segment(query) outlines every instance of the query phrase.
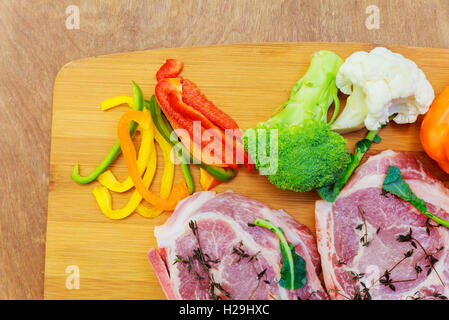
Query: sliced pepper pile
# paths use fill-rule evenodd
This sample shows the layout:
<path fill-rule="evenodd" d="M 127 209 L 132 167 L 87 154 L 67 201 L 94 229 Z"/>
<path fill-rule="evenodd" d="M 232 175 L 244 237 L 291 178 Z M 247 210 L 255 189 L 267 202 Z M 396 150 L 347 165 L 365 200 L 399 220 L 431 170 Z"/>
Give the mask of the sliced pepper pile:
<path fill-rule="evenodd" d="M 118 139 L 105 158 L 89 176 L 80 176 L 79 165 L 75 165 L 72 175 L 73 180 L 82 184 L 87 184 L 97 179 L 102 186 L 94 188 L 93 193 L 102 212 L 111 219 L 122 219 L 135 212 L 145 217 L 156 217 L 164 211 L 174 210 L 178 202 L 194 192 L 194 184 L 189 166 L 192 162 L 200 167 L 200 184 L 204 190 L 210 190 L 221 182 L 232 179 L 236 174 L 237 164 L 242 164 L 252 172 L 254 167 L 242 145 L 241 138 L 242 133 L 234 120 L 218 108 L 204 96 L 193 82 L 178 77 L 184 65 L 180 60 L 168 59 L 158 71 L 156 77 L 158 82 L 153 96 L 150 101 L 144 100 L 142 92 L 138 85 L 133 82 L 133 97 L 119 96 L 104 100 L 100 107 L 104 111 L 126 103 L 132 110 L 123 114 L 118 123 Z M 156 172 L 157 156 L 155 140 L 163 150 L 164 168 L 160 193 L 156 194 L 149 190 Z M 122 152 L 130 175 L 123 181 L 119 181 L 108 167 Z M 111 191 L 122 193 L 134 188 L 136 189 L 123 209 L 113 209 Z M 173 187 L 174 173 L 174 164 L 171 158 L 172 150 L 178 158 L 185 181 L 177 184 Z M 141 146 L 137 154 L 132 137 L 137 130 L 142 134 Z M 188 135 L 179 135 L 172 129 L 184 129 Z M 141 203 L 143 198 L 152 206 L 148 207 Z"/>
<path fill-rule="evenodd" d="M 154 127 L 152 121 L 147 129 L 140 126 L 136 129 L 142 133 L 142 139 L 137 162 L 140 175 L 145 172 L 142 180 L 147 189 L 150 187 L 156 171 L 157 159 L 157 153 L 154 142 L 154 138 L 163 151 L 164 163 L 164 168 L 160 193 L 161 197 L 167 198 L 170 194 L 172 187 L 174 176 L 174 165 L 170 158 L 171 146 Z M 163 209 L 155 207 L 149 208 L 142 204 L 140 204 L 143 198 L 137 190 L 133 193 L 127 205 L 120 209 L 112 209 L 112 198 L 109 191 L 120 192 L 126 192 L 134 186 L 132 179 L 129 175 L 123 182 L 118 181 L 110 169 L 102 173 L 97 180 L 105 187 L 98 187 L 94 188 L 93 193 L 102 212 L 111 219 L 122 219 L 130 215 L 131 213 L 136 212 L 145 217 L 150 218 L 154 218 L 162 213 Z M 116 106 L 124 104 L 132 105 L 132 98 L 124 96 L 119 96 L 107 100 L 102 103 L 102 110 L 107 110 Z M 187 174 L 191 178 L 190 172 L 187 166 Z M 149 114 L 149 111 L 145 109 L 144 112 Z"/>
<path fill-rule="evenodd" d="M 97 179 L 103 187 L 94 187 L 93 193 L 102 212 L 111 219 L 122 219 L 135 212 L 145 217 L 152 218 L 157 216 L 166 210 L 173 210 L 179 200 L 193 193 L 193 180 L 187 163 L 182 163 L 182 171 L 189 189 L 184 182 L 172 189 L 174 177 L 174 164 L 171 159 L 172 147 L 155 127 L 149 109 L 143 109 L 144 100 L 141 89 L 133 81 L 133 97 L 119 96 L 104 100 L 100 108 L 105 111 L 117 106 L 126 104 L 141 115 L 139 119 L 140 123 L 126 120 L 127 113 L 123 116 L 125 125 L 119 127 L 119 139 L 99 166 L 87 177 L 80 176 L 77 164 L 71 178 L 77 182 L 85 184 Z M 123 181 L 119 181 L 111 171 L 106 169 L 123 150 L 125 159 L 132 169 L 129 176 Z M 148 191 L 155 175 L 157 164 L 157 153 L 155 145 L 155 140 L 163 151 L 164 165 L 161 188 L 159 196 Z M 134 187 L 136 179 L 138 185 L 125 207 L 118 209 L 113 209 L 111 191 L 123 193 Z M 141 133 L 142 139 L 137 160 L 135 156 L 135 150 L 131 137 L 137 130 Z M 144 194 L 152 206 L 148 207 L 141 203 Z"/>

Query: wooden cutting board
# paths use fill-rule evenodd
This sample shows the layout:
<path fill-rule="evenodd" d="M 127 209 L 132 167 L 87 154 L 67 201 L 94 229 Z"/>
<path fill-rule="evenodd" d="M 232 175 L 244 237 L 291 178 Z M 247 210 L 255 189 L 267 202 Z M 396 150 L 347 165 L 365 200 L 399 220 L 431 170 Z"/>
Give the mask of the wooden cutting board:
<path fill-rule="evenodd" d="M 156 50 L 116 54 L 79 60 L 65 65 L 56 77 L 54 90 L 46 256 L 45 279 L 45 299 L 165 299 L 164 295 L 146 257 L 147 250 L 156 246 L 153 227 L 164 223 L 170 213 L 166 213 L 155 219 L 146 219 L 136 214 L 120 221 L 112 221 L 100 212 L 91 190 L 100 184 L 80 185 L 69 179 L 75 162 L 81 163 L 81 174 L 88 174 L 100 162 L 116 139 L 116 128 L 119 117 L 127 108 L 121 107 L 106 112 L 100 111 L 100 103 L 107 98 L 120 95 L 131 95 L 131 80 L 137 81 L 148 99 L 154 92 L 156 71 L 167 58 L 181 59 L 185 65 L 182 76 L 195 82 L 205 95 L 236 120 L 243 130 L 267 119 L 276 107 L 286 100 L 293 85 L 307 69 L 311 54 L 322 49 L 331 50 L 345 58 L 355 51 L 372 49 L 376 45 L 349 43 L 264 43 Z M 269 183 L 265 177 L 249 173 L 242 169 L 234 180 L 215 188 L 219 192 L 230 190 L 266 203 L 275 208 L 283 208 L 298 220 L 314 231 L 314 201 L 318 199 L 315 193 L 297 193 L 278 190 Z M 373 146 L 369 153 L 374 154 L 386 149 L 412 152 L 434 171 L 436 176 L 447 183 L 448 177 L 423 152 L 419 139 L 419 123 L 409 125 L 390 125 L 381 132 L 382 142 Z M 388 46 L 392 50 L 401 53 L 416 62 L 425 73 L 438 94 L 449 84 L 449 50 L 443 49 L 411 48 Z M 79 267 L 80 288 L 69 290 L 66 286 L 66 279 L 72 273 L 65 273 L 68 266 Z M 128 176 L 125 163 L 121 157 L 110 168 L 122 179 Z M 131 193 L 113 194 L 113 207 L 118 208 L 125 204 Z M 364 136 L 365 130 L 345 135 L 351 150 L 357 140 Z M 159 168 L 151 190 L 158 191 L 162 168 Z M 198 184 L 199 170 L 193 168 L 197 191 L 201 189 Z M 178 167 L 175 179 L 183 179 Z"/>

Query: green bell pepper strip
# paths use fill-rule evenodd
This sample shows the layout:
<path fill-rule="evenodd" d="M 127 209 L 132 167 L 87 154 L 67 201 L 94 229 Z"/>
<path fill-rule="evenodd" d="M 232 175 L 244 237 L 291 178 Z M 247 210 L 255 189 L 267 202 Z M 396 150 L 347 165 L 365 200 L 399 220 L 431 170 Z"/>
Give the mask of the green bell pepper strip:
<path fill-rule="evenodd" d="M 158 104 L 155 96 L 153 95 L 150 101 L 145 100 L 144 103 L 145 108 L 149 109 L 153 119 L 155 125 L 161 134 L 170 144 L 179 148 L 179 155 L 190 155 L 190 159 L 182 159 L 181 164 L 185 164 L 189 162 L 194 163 L 217 179 L 221 181 L 227 181 L 235 177 L 236 173 L 232 168 L 223 168 L 214 166 L 201 162 L 194 158 L 183 144 L 178 141 L 172 141 L 170 137 L 173 130 L 169 122 L 165 116 L 162 112 Z M 189 183 L 186 176 L 187 186 Z M 193 178 L 192 180 L 192 186 L 193 184 Z"/>
<path fill-rule="evenodd" d="M 79 164 L 77 163 L 74 167 L 71 177 L 75 182 L 82 184 L 87 184 L 97 179 L 99 175 L 103 173 L 108 167 L 117 157 L 120 154 L 121 150 L 119 141 L 117 140 L 112 147 L 109 152 L 100 164 L 87 176 L 81 176 L 79 173 Z M 143 94 L 139 86 L 133 81 L 132 82 L 133 88 L 132 92 L 133 96 L 133 104 L 132 108 L 135 110 L 142 111 L 143 109 Z M 130 136 L 134 135 L 135 131 L 137 130 L 138 124 L 134 122 L 129 124 Z"/>
<path fill-rule="evenodd" d="M 193 178 L 190 171 L 189 165 L 186 163 L 185 162 L 183 157 L 180 150 L 179 150 L 177 155 L 180 162 L 181 169 L 184 176 L 189 194 L 193 194 L 194 190 L 194 183 Z"/>
<path fill-rule="evenodd" d="M 144 101 L 144 105 L 146 109 L 152 111 L 153 108 L 151 106 L 152 103 L 156 103 L 154 110 L 156 111 L 155 115 L 151 114 L 154 122 L 157 128 L 161 135 L 166 141 L 172 145 L 174 145 L 174 143 L 170 141 L 170 134 L 172 130 L 171 126 L 167 119 L 163 116 L 161 110 L 157 104 L 156 100 L 154 95 L 153 95 L 150 102 L 146 100 Z M 177 156 L 180 161 L 180 166 L 186 182 L 187 187 L 189 194 L 193 194 L 194 190 L 194 183 L 193 178 L 190 171 L 189 164 L 187 163 L 182 155 L 182 150 L 178 149 Z M 160 123 L 156 125 L 155 117 Z"/>

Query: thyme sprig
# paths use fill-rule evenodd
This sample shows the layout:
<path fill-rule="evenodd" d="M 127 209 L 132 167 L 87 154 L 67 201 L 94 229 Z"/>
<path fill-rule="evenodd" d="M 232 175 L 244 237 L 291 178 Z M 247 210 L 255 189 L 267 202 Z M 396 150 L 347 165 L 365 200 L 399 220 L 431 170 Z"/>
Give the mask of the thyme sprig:
<path fill-rule="evenodd" d="M 400 235 L 397 237 L 397 241 L 402 242 L 410 242 L 413 247 L 417 249 L 419 247 L 423 251 L 425 255 L 425 260 L 429 263 L 425 266 L 427 269 L 427 276 L 429 276 L 430 275 L 432 271 L 434 271 L 439 279 L 443 286 L 445 286 L 445 284 L 442 279 L 435 267 L 435 265 L 438 261 L 439 260 L 433 256 L 438 253 L 444 249 L 444 247 L 441 247 L 434 250 L 434 252 L 428 253 L 427 251 L 418 239 L 414 238 L 412 234 L 412 229 L 410 228 L 408 233 L 404 235 Z M 416 271 L 420 270 L 423 271 L 421 267 L 417 268 L 415 264 L 415 269 Z"/>
<path fill-rule="evenodd" d="M 368 240 L 368 229 L 364 213 L 360 206 L 357 206 L 358 210 L 358 212 L 362 220 L 362 223 L 356 226 L 356 229 L 362 231 L 360 230 L 364 229 L 364 232 L 361 238 L 360 239 L 361 244 L 362 242 L 362 246 L 367 247 L 371 244 L 372 240 Z"/>
<path fill-rule="evenodd" d="M 373 239 L 369 240 L 368 239 L 368 229 L 366 220 L 365 215 L 365 213 L 360 206 L 357 206 L 358 210 L 358 214 L 359 214 L 362 220 L 362 223 L 358 224 L 355 228 L 356 230 L 363 231 L 363 235 L 360 239 L 360 243 L 361 242 L 363 247 L 367 247 L 372 243 Z M 357 253 L 345 259 L 339 259 L 337 263 L 337 265 L 347 265 L 347 262 L 353 258 L 357 255 Z M 376 229 L 375 235 L 378 235 L 381 230 L 381 226 Z"/>
<path fill-rule="evenodd" d="M 422 250 L 424 254 L 424 258 L 427 263 L 428 264 L 424 267 L 428 269 L 426 273 L 428 277 L 432 271 L 436 273 L 443 286 L 445 285 L 435 267 L 438 260 L 434 255 L 442 251 L 444 247 L 437 248 L 429 253 L 424 247 L 420 241 L 413 236 L 412 228 L 410 228 L 408 233 L 399 235 L 396 239 L 399 242 L 408 242 L 412 247 L 404 253 L 403 257 L 390 268 L 389 268 L 373 283 L 371 287 L 367 287 L 362 280 L 365 274 L 363 273 L 358 273 L 354 271 L 347 271 L 351 274 L 353 282 L 360 282 L 360 288 L 353 287 L 355 292 L 352 298 L 346 296 L 342 294 L 337 289 L 338 294 L 350 300 L 353 299 L 358 300 L 371 299 L 370 289 L 372 289 L 375 285 L 380 284 L 390 288 L 391 291 L 396 291 L 395 284 L 400 283 L 416 281 L 423 270 L 421 266 L 417 263 L 413 266 L 416 275 L 414 278 L 398 280 L 393 279 L 391 276 L 392 271 L 396 269 L 401 264 L 406 260 L 413 256 L 416 250 Z M 355 228 L 361 230 L 366 226 L 362 223 Z M 435 297 L 443 299 L 448 298 L 437 293 Z M 438 227 L 437 225 L 429 225 L 428 221 L 426 224 L 427 228 Z M 346 264 L 346 262 L 339 260 L 338 265 Z M 362 217 L 363 217 L 363 211 L 359 211 Z M 380 229 L 378 228 L 375 234 L 378 234 Z M 361 238 L 367 239 L 366 234 Z M 407 297 L 411 299 L 413 297 Z"/>
<path fill-rule="evenodd" d="M 243 241 L 240 241 L 238 246 L 234 246 L 233 249 L 232 254 L 236 254 L 238 257 L 237 263 L 241 262 L 244 258 L 245 259 L 249 260 L 246 262 L 251 263 L 251 264 L 255 273 L 256 273 L 257 279 L 257 283 L 255 287 L 252 291 L 247 300 L 250 300 L 259 287 L 261 282 L 262 281 L 267 284 L 271 284 L 270 283 L 266 278 L 266 274 L 267 268 L 263 269 L 262 271 L 258 272 L 254 264 L 258 259 L 259 258 L 257 258 L 260 253 L 260 251 L 256 252 L 255 254 L 251 255 L 246 252 L 244 248 Z M 265 276 L 265 279 L 262 278 Z"/>
<path fill-rule="evenodd" d="M 214 300 L 221 299 L 221 297 L 217 294 L 216 290 L 227 298 L 231 299 L 229 292 L 224 289 L 221 284 L 215 281 L 213 276 L 210 272 L 211 267 L 210 263 L 219 263 L 218 259 L 214 260 L 210 259 L 208 255 L 204 253 L 201 246 L 197 222 L 192 220 L 189 222 L 189 226 L 197 242 L 198 246 L 194 251 L 193 258 L 197 260 L 203 268 L 206 274 L 209 281 L 209 296 Z M 198 276 L 200 275 L 196 273 L 197 280 L 201 280 L 204 279 Z"/>
<path fill-rule="evenodd" d="M 198 247 L 193 250 L 193 255 L 186 258 L 184 258 L 180 255 L 176 255 L 176 258 L 173 264 L 180 263 L 186 264 L 188 266 L 188 270 L 189 274 L 193 269 L 194 275 L 196 280 L 199 281 L 205 280 L 205 278 L 200 275 L 198 271 L 194 270 L 194 266 L 193 261 L 196 260 L 202 267 L 207 276 L 209 282 L 209 286 L 207 290 L 209 295 L 211 299 L 216 300 L 221 299 L 221 296 L 217 295 L 216 289 L 227 298 L 231 299 L 230 294 L 222 287 L 220 283 L 215 282 L 213 275 L 209 271 L 211 268 L 211 264 L 217 264 L 221 261 L 218 259 L 212 259 L 208 254 L 203 252 L 200 241 L 198 230 L 198 224 L 193 220 L 189 222 L 189 227 L 192 231 L 197 243 Z"/>
<path fill-rule="evenodd" d="M 413 255 L 414 251 L 413 249 L 410 250 L 404 253 L 404 257 L 397 262 L 393 267 L 387 270 L 385 270 L 384 274 L 378 279 L 379 283 L 390 288 L 390 290 L 395 291 L 396 291 L 396 287 L 395 287 L 394 283 L 408 282 L 413 281 L 417 279 L 418 275 L 417 274 L 416 278 L 403 280 L 393 280 L 391 277 L 391 272 L 397 267 L 404 261 L 409 258 Z"/>
<path fill-rule="evenodd" d="M 355 292 L 353 298 L 353 300 L 372 300 L 372 297 L 370 293 L 369 289 L 365 284 L 364 282 L 360 281 L 360 282 L 362 289 L 361 291 L 360 288 L 356 288 L 354 287 Z"/>
<path fill-rule="evenodd" d="M 390 273 L 404 261 L 412 256 L 418 247 L 425 253 L 425 259 L 430 263 L 426 267 L 428 268 L 427 273 L 428 277 L 433 270 L 436 274 L 444 287 L 445 285 L 437 271 L 434 266 L 438 260 L 433 255 L 441 251 L 444 247 L 439 248 L 435 250 L 435 252 L 429 254 L 423 246 L 420 241 L 413 237 L 412 229 L 410 228 L 408 233 L 399 235 L 396 240 L 399 242 L 409 242 L 414 249 L 410 249 L 404 253 L 404 257 L 397 262 L 393 267 L 385 271 L 383 275 L 377 280 L 383 285 L 389 287 L 392 291 L 396 291 L 396 287 L 393 285 L 396 283 L 412 282 L 418 279 L 419 275 L 422 271 L 422 267 L 415 263 L 414 270 L 416 275 L 414 278 L 401 280 L 393 280 Z"/>
<path fill-rule="evenodd" d="M 187 259 L 183 259 L 180 255 L 176 255 L 176 258 L 173 264 L 173 265 L 179 262 L 183 263 L 188 265 L 188 272 L 190 273 L 193 268 L 193 260 L 191 256 L 187 256 L 189 257 Z"/>
<path fill-rule="evenodd" d="M 248 258 L 250 255 L 247 253 L 245 251 L 242 247 L 243 247 L 243 243 L 241 240 L 239 243 L 239 246 L 234 246 L 233 249 L 232 254 L 236 254 L 238 257 L 237 263 L 238 263 L 243 259 Z"/>
<path fill-rule="evenodd" d="M 441 224 L 433 224 L 431 223 L 431 219 L 429 218 L 428 217 L 425 224 L 426 232 L 430 237 L 430 232 L 431 228 L 438 228 L 442 226 Z"/>

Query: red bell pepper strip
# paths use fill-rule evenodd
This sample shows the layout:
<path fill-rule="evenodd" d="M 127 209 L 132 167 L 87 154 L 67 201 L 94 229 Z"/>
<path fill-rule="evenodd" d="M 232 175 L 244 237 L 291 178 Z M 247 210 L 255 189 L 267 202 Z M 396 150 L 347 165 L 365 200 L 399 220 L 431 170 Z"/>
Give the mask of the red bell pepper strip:
<path fill-rule="evenodd" d="M 183 62 L 179 60 L 172 59 L 168 59 L 157 72 L 156 77 L 157 81 L 159 81 L 166 78 L 174 78 L 178 76 L 178 75 L 181 71 L 183 67 Z"/>
<path fill-rule="evenodd" d="M 185 103 L 191 106 L 200 112 L 211 121 L 216 125 L 223 129 L 234 129 L 238 130 L 240 128 L 235 121 L 229 116 L 224 112 L 217 107 L 201 93 L 198 87 L 191 81 L 186 79 L 181 79 L 182 87 L 182 98 Z"/>
<path fill-rule="evenodd" d="M 198 87 L 192 82 L 186 79 L 181 79 L 182 89 L 182 98 L 183 102 L 197 110 L 215 125 L 224 130 L 229 129 L 234 130 L 235 137 L 234 140 L 233 150 L 240 150 L 244 155 L 244 166 L 252 173 L 254 169 L 254 164 L 248 162 L 249 156 L 243 148 L 241 141 L 242 132 L 236 122 L 224 112 L 217 107 L 201 93 Z"/>
<path fill-rule="evenodd" d="M 160 104 L 162 109 L 175 130 L 180 127 L 188 131 L 191 138 L 191 141 L 201 147 L 201 151 L 209 145 L 208 141 L 202 141 L 201 138 L 205 129 L 215 129 L 211 131 L 217 141 L 221 141 L 221 145 L 222 149 L 220 158 L 216 157 L 211 164 L 223 164 L 225 159 L 225 139 L 224 132 L 218 127 L 217 127 L 199 112 L 187 105 L 182 100 L 182 96 L 181 85 L 178 78 L 170 78 L 159 81 L 155 89 L 157 99 Z M 201 123 L 201 132 L 195 135 L 193 121 L 197 121 Z M 208 162 L 204 158 L 203 161 Z"/>
<path fill-rule="evenodd" d="M 205 129 L 215 129 L 211 132 L 216 139 L 222 142 L 222 161 L 227 158 L 225 145 L 231 146 L 233 153 L 233 167 L 237 165 L 237 151 L 244 155 L 244 164 L 250 172 L 253 172 L 254 164 L 250 162 L 249 157 L 243 147 L 241 140 L 241 131 L 235 121 L 225 113 L 219 109 L 201 93 L 197 86 L 191 81 L 178 77 L 178 79 L 163 77 L 176 77 L 181 70 L 183 65 L 181 61 L 169 59 L 160 69 L 157 73 L 156 77 L 158 81 L 155 91 L 157 99 L 162 109 L 174 128 L 180 127 L 188 131 L 192 139 L 197 138 L 193 134 L 193 121 L 201 121 L 201 136 Z M 231 139 L 226 139 L 225 129 L 234 130 L 235 137 Z M 203 141 L 192 141 L 203 148 L 208 144 Z"/>

